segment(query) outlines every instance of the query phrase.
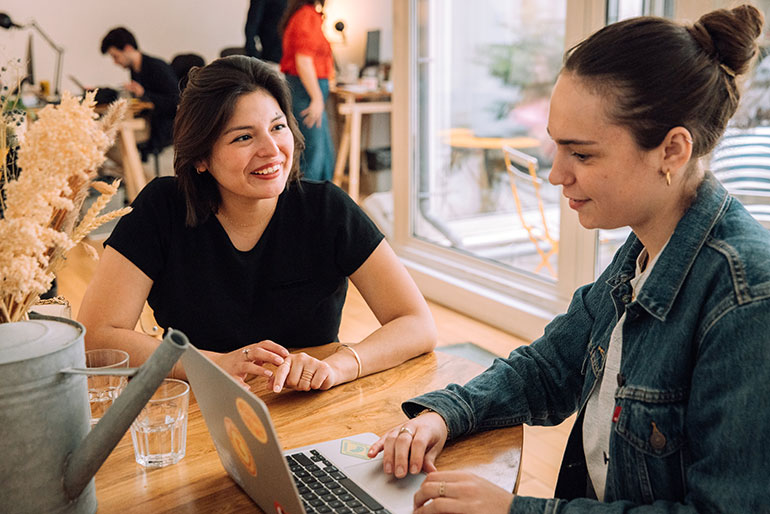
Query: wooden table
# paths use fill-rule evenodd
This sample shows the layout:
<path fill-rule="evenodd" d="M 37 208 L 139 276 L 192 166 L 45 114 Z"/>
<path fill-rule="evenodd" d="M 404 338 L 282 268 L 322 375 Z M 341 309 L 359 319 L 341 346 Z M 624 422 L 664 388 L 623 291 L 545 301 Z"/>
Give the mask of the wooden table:
<path fill-rule="evenodd" d="M 141 190 L 148 183 L 137 147 L 135 133 L 146 129 L 149 122 L 144 118 L 135 116 L 140 112 L 153 109 L 154 105 L 150 102 L 134 99 L 129 100 L 126 118 L 119 125 L 116 141 L 122 157 L 123 179 L 126 191 L 126 195 L 129 202 L 133 200 Z M 96 106 L 95 111 L 100 114 L 107 111 L 108 105 L 101 104 Z"/>
<path fill-rule="evenodd" d="M 358 202 L 359 197 L 362 118 L 363 114 L 386 113 L 391 113 L 391 93 L 385 90 L 365 91 L 338 86 L 332 91 L 341 101 L 338 107 L 338 112 L 345 117 L 343 132 L 340 139 L 333 179 L 334 183 L 340 186 L 343 180 L 346 162 L 348 166 L 348 193 L 354 201 Z"/>
<path fill-rule="evenodd" d="M 406 420 L 400 409 L 401 402 L 416 395 L 442 387 L 451 382 L 464 383 L 482 370 L 481 366 L 459 357 L 439 352 L 435 352 L 411 360 L 396 368 L 372 375 L 327 391 L 273 393 L 264 391 L 264 379 L 253 379 L 251 388 L 268 404 L 278 435 L 285 450 L 330 439 L 365 432 L 381 433 Z M 130 434 L 124 437 L 96 475 L 96 492 L 100 513 L 219 512 L 253 512 L 259 510 L 249 497 L 234 483 L 222 467 L 196 402 L 190 402 L 186 456 L 178 463 L 165 468 L 146 470 L 135 463 Z M 447 446 L 437 461 L 439 470 L 462 469 L 471 471 L 509 490 L 513 490 L 518 482 L 523 438 L 522 426 L 517 426 L 478 434 L 452 443 Z M 332 351 L 337 345 L 328 345 L 307 351 L 321 358 Z"/>

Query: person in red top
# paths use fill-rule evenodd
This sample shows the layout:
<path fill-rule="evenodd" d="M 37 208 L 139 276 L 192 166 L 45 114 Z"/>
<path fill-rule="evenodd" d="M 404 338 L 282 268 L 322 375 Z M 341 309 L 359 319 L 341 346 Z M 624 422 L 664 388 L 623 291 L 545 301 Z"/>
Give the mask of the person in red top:
<path fill-rule="evenodd" d="M 283 53 L 280 63 L 280 69 L 285 75 L 292 94 L 292 111 L 299 123 L 301 131 L 305 138 L 305 150 L 300 163 L 302 172 L 306 178 L 317 180 L 331 180 L 334 166 L 334 151 L 327 117 L 325 111 L 325 104 L 329 94 L 329 81 L 333 76 L 333 61 L 331 48 L 322 31 L 323 10 L 324 0 L 290 0 L 281 23 L 283 34 Z"/>

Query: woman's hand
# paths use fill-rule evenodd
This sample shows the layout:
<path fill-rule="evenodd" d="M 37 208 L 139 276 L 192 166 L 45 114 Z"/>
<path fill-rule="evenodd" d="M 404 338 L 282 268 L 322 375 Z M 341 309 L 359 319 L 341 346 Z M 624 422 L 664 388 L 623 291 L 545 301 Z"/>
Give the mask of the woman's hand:
<path fill-rule="evenodd" d="M 478 476 L 468 472 L 458 471 L 430 472 L 414 497 L 414 514 L 448 513 L 465 514 L 487 513 L 494 514 L 503 514 L 507 513 L 514 498 L 513 494 Z"/>
<path fill-rule="evenodd" d="M 368 455 L 371 459 L 383 450 L 383 469 L 386 474 L 393 474 L 398 478 L 403 478 L 407 473 L 416 474 L 422 470 L 429 473 L 436 471 L 435 460 L 442 450 L 446 441 L 448 433 L 447 425 L 442 417 L 433 411 L 420 415 L 390 430 L 370 447 Z"/>
<path fill-rule="evenodd" d="M 325 107 L 323 98 L 318 99 L 312 99 L 308 107 L 300 112 L 303 119 L 303 122 L 309 129 L 315 126 L 320 127 L 322 123 L 322 117 Z"/>
<path fill-rule="evenodd" d="M 277 368 L 268 382 L 268 389 L 278 393 L 285 387 L 303 391 L 314 389 L 327 390 L 337 383 L 337 373 L 328 363 L 315 358 L 303 352 L 290 354 Z"/>
<path fill-rule="evenodd" d="M 287 349 L 270 340 L 265 340 L 258 343 L 246 346 L 238 350 L 212 357 L 212 360 L 241 383 L 244 388 L 250 388 L 245 380 L 248 375 L 254 375 L 272 377 L 273 372 L 262 366 L 267 363 L 278 366 L 282 365 L 290 354 Z"/>

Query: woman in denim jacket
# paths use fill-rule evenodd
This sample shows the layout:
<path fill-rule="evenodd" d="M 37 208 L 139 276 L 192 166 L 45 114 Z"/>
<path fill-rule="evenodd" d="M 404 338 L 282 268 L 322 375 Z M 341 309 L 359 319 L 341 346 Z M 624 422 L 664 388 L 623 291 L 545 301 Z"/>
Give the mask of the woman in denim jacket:
<path fill-rule="evenodd" d="M 605 27 L 570 51 L 552 94 L 548 130 L 558 147 L 549 182 L 560 185 L 584 227 L 609 229 L 629 225 L 634 231 L 596 282 L 578 289 L 567 312 L 548 325 L 542 338 L 502 359 L 463 387 L 455 384 L 404 403 L 403 410 L 411 419 L 388 432 L 370 448 L 370 457 L 384 451 L 384 471 L 400 477 L 423 470 L 429 474 L 415 497 L 416 512 L 522 513 L 633 512 L 770 512 L 770 235 L 698 162 L 713 149 L 738 103 L 736 77 L 748 69 L 764 19 L 753 6 L 711 12 L 689 27 L 659 18 L 635 18 Z M 446 441 L 478 431 L 519 424 L 556 425 L 575 412 L 579 413 L 567 445 L 554 500 L 516 496 L 468 472 L 437 472 L 434 462 Z"/>

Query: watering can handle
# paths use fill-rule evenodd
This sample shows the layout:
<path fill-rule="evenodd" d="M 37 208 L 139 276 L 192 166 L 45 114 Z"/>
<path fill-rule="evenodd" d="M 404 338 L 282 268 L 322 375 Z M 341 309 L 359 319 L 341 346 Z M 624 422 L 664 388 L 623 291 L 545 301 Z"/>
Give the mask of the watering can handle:
<path fill-rule="evenodd" d="M 60 373 L 95 376 L 121 376 L 132 377 L 138 373 L 140 367 L 128 368 L 95 369 L 91 368 L 73 368 L 66 368 L 59 371 Z"/>

